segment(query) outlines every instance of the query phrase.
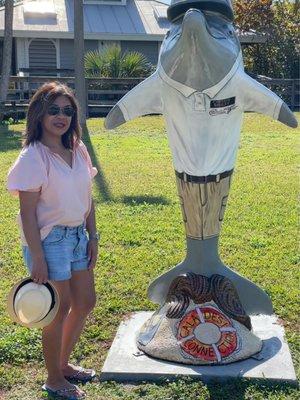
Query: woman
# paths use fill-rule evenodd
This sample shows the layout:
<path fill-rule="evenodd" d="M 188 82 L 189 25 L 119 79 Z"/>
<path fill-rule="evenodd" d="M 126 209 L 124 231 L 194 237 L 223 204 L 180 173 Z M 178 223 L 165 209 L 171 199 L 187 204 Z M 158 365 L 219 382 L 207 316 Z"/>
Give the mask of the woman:
<path fill-rule="evenodd" d="M 71 382 L 86 382 L 94 377 L 95 371 L 82 368 L 69 363 L 69 357 L 83 329 L 86 318 L 94 306 L 96 300 L 93 271 L 97 261 L 98 237 L 96 229 L 94 204 L 91 195 L 92 179 L 98 172 L 92 165 L 87 149 L 81 140 L 81 131 L 78 120 L 78 105 L 70 88 L 58 82 L 50 82 L 40 87 L 33 97 L 29 105 L 26 130 L 21 153 L 8 174 L 8 190 L 19 197 L 20 209 L 18 220 L 20 227 L 24 259 L 34 282 L 41 284 L 50 281 L 58 291 L 60 299 L 59 311 L 52 323 L 43 329 L 42 336 L 44 360 L 49 375 L 42 389 L 50 394 L 67 399 L 82 399 L 85 393 Z"/>

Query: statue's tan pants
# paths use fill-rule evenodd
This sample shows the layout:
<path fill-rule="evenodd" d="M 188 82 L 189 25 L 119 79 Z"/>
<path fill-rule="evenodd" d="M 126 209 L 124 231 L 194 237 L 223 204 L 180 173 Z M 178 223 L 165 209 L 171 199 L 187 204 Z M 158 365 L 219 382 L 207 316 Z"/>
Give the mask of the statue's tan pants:
<path fill-rule="evenodd" d="M 185 182 L 185 181 L 176 176 L 178 192 L 187 236 L 194 239 L 203 240 L 219 235 L 225 211 L 230 187 L 231 176 L 222 179 L 218 182 L 198 183 Z"/>

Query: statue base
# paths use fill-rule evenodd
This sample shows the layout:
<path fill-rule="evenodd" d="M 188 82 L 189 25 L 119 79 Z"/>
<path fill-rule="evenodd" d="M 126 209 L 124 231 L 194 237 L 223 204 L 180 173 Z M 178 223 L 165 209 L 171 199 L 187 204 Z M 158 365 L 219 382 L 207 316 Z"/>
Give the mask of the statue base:
<path fill-rule="evenodd" d="M 192 365 L 221 365 L 243 360 L 260 352 L 262 348 L 262 342 L 252 331 L 251 320 L 244 310 L 236 290 L 230 279 L 218 274 L 214 274 L 210 277 L 190 272 L 178 276 L 172 283 L 167 294 L 166 301 L 142 328 L 137 336 L 137 345 L 140 350 L 153 357 L 168 361 Z"/>
<path fill-rule="evenodd" d="M 103 382 L 112 380 L 122 382 L 161 381 L 165 379 L 173 380 L 185 377 L 189 377 L 207 382 L 211 380 L 217 380 L 222 381 L 237 378 L 264 379 L 287 382 L 297 386 L 297 380 L 288 345 L 285 339 L 284 328 L 279 324 L 275 315 L 271 316 L 260 315 L 251 317 L 251 321 L 253 333 L 262 341 L 262 350 L 257 354 L 245 360 L 234 362 L 226 365 L 210 366 L 192 366 L 151 358 L 137 348 L 136 336 L 146 322 L 152 316 L 154 312 L 137 312 L 121 323 L 102 369 L 100 378 Z"/>
<path fill-rule="evenodd" d="M 177 362 L 192 365 L 221 365 L 234 362 L 248 358 L 258 353 L 262 350 L 262 341 L 241 323 L 228 317 L 213 301 L 204 303 L 199 305 L 191 301 L 183 316 L 177 319 L 166 318 L 167 306 L 164 306 L 155 313 L 152 318 L 143 325 L 137 336 L 137 345 L 140 350 L 153 357 L 168 361 Z"/>

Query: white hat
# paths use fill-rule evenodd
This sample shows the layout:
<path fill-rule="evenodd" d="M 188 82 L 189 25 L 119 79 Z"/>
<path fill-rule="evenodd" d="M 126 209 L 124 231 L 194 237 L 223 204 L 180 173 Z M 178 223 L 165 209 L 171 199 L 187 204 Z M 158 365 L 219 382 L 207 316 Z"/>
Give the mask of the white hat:
<path fill-rule="evenodd" d="M 56 316 L 59 306 L 59 299 L 58 294 L 54 286 L 48 282 L 48 283 L 39 285 L 35 283 L 29 278 L 23 279 L 13 286 L 8 296 L 7 305 L 8 312 L 13 321 L 30 328 L 41 328 L 49 325 Z"/>

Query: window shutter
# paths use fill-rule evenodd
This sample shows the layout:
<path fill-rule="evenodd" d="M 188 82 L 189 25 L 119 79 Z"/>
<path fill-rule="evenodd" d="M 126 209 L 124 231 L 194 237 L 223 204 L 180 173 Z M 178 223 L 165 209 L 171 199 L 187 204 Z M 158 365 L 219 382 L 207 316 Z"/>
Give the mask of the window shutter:
<path fill-rule="evenodd" d="M 30 42 L 29 49 L 29 68 L 38 69 L 49 69 L 49 70 L 49 74 L 47 73 L 35 73 L 34 75 L 54 75 L 53 71 L 50 71 L 52 69 L 57 69 L 56 50 L 55 44 L 51 40 L 47 39 L 35 39 Z"/>

